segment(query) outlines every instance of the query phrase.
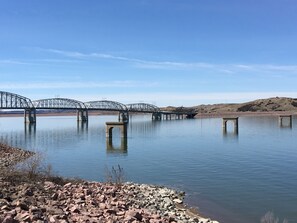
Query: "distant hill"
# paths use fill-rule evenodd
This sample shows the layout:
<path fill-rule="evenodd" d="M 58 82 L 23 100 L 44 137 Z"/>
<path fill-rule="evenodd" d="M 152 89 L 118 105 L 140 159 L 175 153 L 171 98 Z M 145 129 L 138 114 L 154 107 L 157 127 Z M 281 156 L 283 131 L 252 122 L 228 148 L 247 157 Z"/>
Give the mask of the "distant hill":
<path fill-rule="evenodd" d="M 297 112 L 297 99 L 293 98 L 279 97 L 273 97 L 275 98 L 261 99 L 244 103 L 219 104 L 204 105 L 194 106 L 186 109 L 191 109 L 195 110 L 199 114 L 224 114 L 228 113 L 249 112 Z M 167 110 L 173 111 L 178 108 L 170 106 L 162 109 Z"/>
<path fill-rule="evenodd" d="M 287 112 L 291 111 L 292 112 L 296 112 L 297 110 L 297 99 L 293 98 L 278 97 L 274 97 L 274 98 L 263 99 L 259 99 L 254 101 L 244 103 L 232 104 L 220 104 L 208 105 L 204 105 L 194 106 L 195 110 L 199 113 L 216 113 L 249 112 Z"/>

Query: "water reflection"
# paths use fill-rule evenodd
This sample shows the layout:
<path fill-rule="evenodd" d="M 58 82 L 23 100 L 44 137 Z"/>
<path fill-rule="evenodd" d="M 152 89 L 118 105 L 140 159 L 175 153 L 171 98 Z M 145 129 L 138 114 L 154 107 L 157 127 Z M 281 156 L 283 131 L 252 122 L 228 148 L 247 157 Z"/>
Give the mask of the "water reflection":
<path fill-rule="evenodd" d="M 231 135 L 239 137 L 238 136 L 239 132 L 238 128 L 234 128 L 233 131 L 227 131 L 227 129 L 225 128 L 223 128 L 223 135 L 226 136 Z"/>
<path fill-rule="evenodd" d="M 118 155 L 127 155 L 128 149 L 128 147 L 127 138 L 123 137 L 121 137 L 120 145 L 118 146 L 114 146 L 113 143 L 112 138 L 106 137 L 106 152 L 107 154 Z"/>
<path fill-rule="evenodd" d="M 12 131 L 8 132 L 2 132 L 0 137 L 0 141 L 4 143 L 6 143 L 12 146 L 21 147 L 23 146 L 24 138 L 24 132 L 15 131 Z"/>
<path fill-rule="evenodd" d="M 87 133 L 88 131 L 88 121 L 77 121 L 77 132 L 78 134 L 83 133 Z"/>
<path fill-rule="evenodd" d="M 161 122 L 157 121 L 145 121 L 147 122 L 140 121 L 142 122 L 137 121 L 137 118 L 134 122 L 132 119 L 133 119 L 133 116 L 130 116 L 130 122 L 128 123 L 129 133 L 129 134 L 138 133 L 136 134 L 151 135 L 155 135 L 159 132 L 156 131 L 160 129 Z"/>
<path fill-rule="evenodd" d="M 36 135 L 36 123 L 25 123 L 24 126 L 24 131 L 26 136 Z"/>
<path fill-rule="evenodd" d="M 223 129 L 223 136 L 224 140 L 229 140 L 227 141 L 232 140 L 238 141 L 238 135 L 239 137 L 238 131 L 238 127 L 237 129 L 233 130 L 235 131 L 229 132 L 225 129 Z"/>

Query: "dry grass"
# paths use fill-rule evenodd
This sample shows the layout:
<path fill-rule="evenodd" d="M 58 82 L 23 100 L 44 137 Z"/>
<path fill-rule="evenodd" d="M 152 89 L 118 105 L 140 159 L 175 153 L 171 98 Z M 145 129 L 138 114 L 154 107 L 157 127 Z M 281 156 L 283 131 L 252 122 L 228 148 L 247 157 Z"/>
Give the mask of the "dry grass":
<path fill-rule="evenodd" d="M 13 184 L 20 184 L 25 182 L 32 183 L 36 182 L 49 181 L 62 185 L 69 182 L 80 182 L 80 179 L 69 179 L 61 177 L 54 173 L 50 164 L 46 165 L 44 164 L 45 159 L 45 155 L 40 152 L 35 152 L 32 156 L 16 165 L 9 166 L 5 168 L 0 168 L 0 180 L 12 183 Z"/>
<path fill-rule="evenodd" d="M 113 165 L 110 171 L 108 167 L 105 168 L 105 172 L 106 182 L 109 183 L 117 185 L 115 186 L 120 186 L 124 183 L 125 179 L 125 174 L 123 168 L 119 165 L 118 164 L 115 168 Z"/>
<path fill-rule="evenodd" d="M 274 213 L 272 212 L 267 212 L 261 219 L 261 223 L 279 223 L 279 218 L 274 216 Z M 289 222 L 285 219 L 284 218 L 283 223 L 287 223 Z"/>

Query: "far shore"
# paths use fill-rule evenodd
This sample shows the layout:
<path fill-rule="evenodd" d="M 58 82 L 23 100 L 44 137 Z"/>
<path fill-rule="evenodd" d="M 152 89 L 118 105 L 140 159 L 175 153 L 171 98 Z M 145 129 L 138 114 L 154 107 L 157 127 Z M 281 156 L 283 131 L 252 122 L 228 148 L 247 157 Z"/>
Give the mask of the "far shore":
<path fill-rule="evenodd" d="M 297 115 L 297 111 L 276 111 L 264 112 L 257 111 L 253 112 L 225 112 L 217 113 L 219 112 L 209 113 L 199 113 L 194 117 L 197 118 L 213 118 L 230 117 L 234 117 L 255 116 L 270 116 L 291 115 Z M 76 112 L 69 112 L 65 111 L 67 112 L 55 112 L 41 113 L 37 113 L 36 115 L 41 117 L 48 116 L 77 116 Z M 91 111 L 87 114 L 90 116 L 113 115 L 118 115 L 118 112 L 106 112 Z M 23 117 L 24 115 L 20 113 L 1 113 L 0 111 L 0 117 Z M 149 113 L 131 113 L 134 115 L 138 115 L 147 114 Z"/>

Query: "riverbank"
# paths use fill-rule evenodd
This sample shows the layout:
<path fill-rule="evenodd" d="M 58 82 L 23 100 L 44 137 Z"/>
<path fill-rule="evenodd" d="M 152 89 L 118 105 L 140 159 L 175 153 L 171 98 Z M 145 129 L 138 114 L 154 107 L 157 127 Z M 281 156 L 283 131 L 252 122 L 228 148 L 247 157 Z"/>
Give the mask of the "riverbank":
<path fill-rule="evenodd" d="M 22 161 L 28 158 L 34 154 L 33 152 L 24 150 L 22 149 L 9 146 L 7 144 L 1 143 L 0 144 L 0 170 L 14 165 L 21 161 Z"/>
<path fill-rule="evenodd" d="M 183 204 L 184 193 L 178 192 L 168 188 L 151 185 L 131 183 L 105 183 L 71 180 L 42 175 L 29 178 L 26 174 L 16 170 L 12 176 L 11 171 L 13 165 L 33 155 L 33 153 L 16 148 L 10 147 L 4 144 L 0 144 L 0 154 L 6 154 L 1 156 L 1 163 L 7 163 L 0 166 L 2 173 L 0 177 L 0 222 L 76 222 L 147 222 L 151 223 L 164 222 L 173 222 L 188 223 L 192 222 L 207 223 L 218 223 L 204 218 L 193 212 Z M 8 172 L 9 178 L 4 174 L 2 174 Z"/>

